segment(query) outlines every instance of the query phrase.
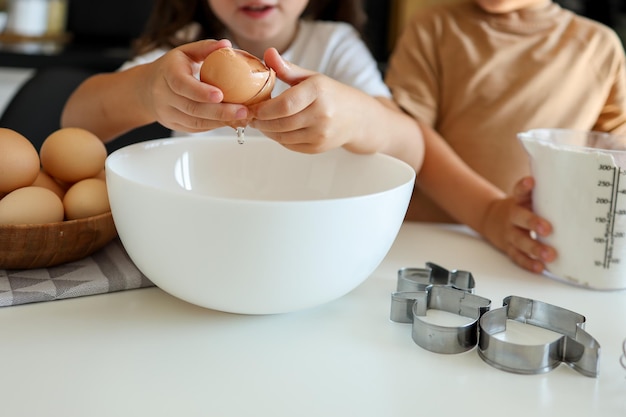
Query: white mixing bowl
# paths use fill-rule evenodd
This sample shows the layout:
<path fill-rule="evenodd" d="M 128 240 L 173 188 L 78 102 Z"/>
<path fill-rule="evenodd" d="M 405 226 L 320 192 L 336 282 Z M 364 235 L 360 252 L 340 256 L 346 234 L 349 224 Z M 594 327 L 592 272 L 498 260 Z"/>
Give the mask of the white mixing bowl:
<path fill-rule="evenodd" d="M 362 283 L 375 269 L 387 254 L 401 226 L 413 188 L 415 173 L 409 165 L 385 155 L 358 155 L 339 149 L 322 154 L 310 155 L 293 152 L 266 138 L 248 138 L 242 146 L 233 137 L 190 137 L 155 140 L 128 146 L 111 153 L 106 162 L 106 174 L 112 214 L 122 243 L 138 268 L 161 289 L 188 302 L 220 311 L 247 314 L 283 313 L 315 306 L 341 297 Z"/>

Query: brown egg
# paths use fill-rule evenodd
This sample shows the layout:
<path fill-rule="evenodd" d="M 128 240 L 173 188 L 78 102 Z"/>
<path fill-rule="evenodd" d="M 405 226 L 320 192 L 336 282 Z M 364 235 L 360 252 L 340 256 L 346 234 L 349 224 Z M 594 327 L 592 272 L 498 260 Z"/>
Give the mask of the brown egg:
<path fill-rule="evenodd" d="M 35 186 L 28 186 L 17 189 L 10 193 L 0 200 L 0 224 L 44 224 L 64 221 L 64 209 L 62 201 L 55 193 L 48 189 Z"/>
<path fill-rule="evenodd" d="M 97 178 L 106 181 L 106 173 L 104 168 L 102 171 L 101 171 L 92 178 Z"/>
<path fill-rule="evenodd" d="M 4 128 L 0 128 L 0 194 L 7 193 L 19 188 L 31 185 L 37 176 L 40 168 L 39 156 L 35 147 L 26 137 L 10 129 Z"/>
<path fill-rule="evenodd" d="M 35 180 L 32 184 L 33 186 L 37 186 L 49 189 L 59 196 L 62 200 L 66 190 L 59 182 L 54 179 L 49 175 L 42 169 L 39 174 Z"/>
<path fill-rule="evenodd" d="M 65 219 L 70 220 L 84 218 L 102 214 L 110 211 L 110 207 L 109 203 L 107 190 L 105 181 L 95 178 L 90 178 L 78 182 L 72 185 L 67 191 L 63 199 L 63 203 L 65 210 Z"/>
<path fill-rule="evenodd" d="M 103 169 L 107 155 L 106 147 L 100 139 L 89 131 L 79 128 L 62 128 L 49 135 L 42 144 L 39 155 L 41 160 L 41 164 L 46 172 L 56 179 L 68 183 L 75 183 L 81 180 L 95 176 Z"/>
<path fill-rule="evenodd" d="M 275 72 L 266 66 L 261 60 L 245 51 L 231 48 L 222 48 L 213 52 L 206 57 L 200 70 L 200 80 L 219 88 L 224 94 L 223 102 L 250 105 L 269 99 L 275 82 Z"/>

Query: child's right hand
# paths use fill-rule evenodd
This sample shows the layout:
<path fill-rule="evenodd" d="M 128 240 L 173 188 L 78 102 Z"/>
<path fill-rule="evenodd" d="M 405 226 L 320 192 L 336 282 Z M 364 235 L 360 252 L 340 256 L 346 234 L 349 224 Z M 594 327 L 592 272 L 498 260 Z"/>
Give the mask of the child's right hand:
<path fill-rule="evenodd" d="M 490 226 L 485 229 L 492 229 L 485 232 L 492 244 L 507 254 L 512 261 L 521 267 L 535 273 L 540 273 L 544 271 L 546 263 L 553 261 L 558 254 L 554 248 L 539 241 L 535 237 L 544 237 L 552 233 L 552 227 L 549 222 L 532 211 L 532 190 L 534 186 L 534 179 L 526 176 L 516 183 L 511 196 L 493 203 L 488 216 Z"/>
<path fill-rule="evenodd" d="M 168 52 L 145 68 L 144 80 L 143 84 L 139 86 L 138 91 L 142 96 L 142 101 L 155 120 L 167 127 L 174 130 L 188 132 L 201 132 L 232 124 L 239 120 L 244 120 L 241 124 L 245 126 L 248 115 L 247 107 L 239 104 L 222 103 L 223 94 L 218 88 L 198 80 L 198 73 L 204 59 L 209 54 L 219 48 L 232 46 L 228 40 L 215 41 L 211 40 L 204 40 L 183 45 Z"/>
<path fill-rule="evenodd" d="M 87 79 L 75 90 L 66 103 L 62 114 L 61 125 L 85 128 L 95 134 L 103 141 L 107 142 L 132 129 L 155 122 L 173 130 L 182 131 L 191 133 L 205 131 L 226 125 L 246 125 L 248 116 L 248 109 L 243 105 L 222 103 L 223 95 L 219 89 L 199 80 L 199 70 L 206 56 L 216 49 L 232 45 L 228 40 L 205 40 L 191 43 L 172 49 L 155 61 L 121 71 L 97 74 Z"/>

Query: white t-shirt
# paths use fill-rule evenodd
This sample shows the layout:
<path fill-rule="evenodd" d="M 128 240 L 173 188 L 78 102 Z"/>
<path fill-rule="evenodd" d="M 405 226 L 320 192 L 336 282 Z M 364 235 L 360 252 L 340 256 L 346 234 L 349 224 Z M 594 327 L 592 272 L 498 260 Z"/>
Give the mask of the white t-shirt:
<path fill-rule="evenodd" d="M 356 30 L 351 25 L 341 22 L 315 21 L 302 20 L 296 37 L 288 49 L 282 54 L 283 58 L 301 67 L 324 74 L 338 81 L 367 93 L 372 96 L 390 98 L 391 94 L 384 82 L 375 60 Z M 120 70 L 154 61 L 166 53 L 168 49 L 156 49 L 123 64 Z M 225 127 L 202 133 L 202 135 L 234 135 L 233 128 Z M 277 79 L 271 96 L 275 97 L 290 87 L 285 83 Z M 259 131 L 248 127 L 245 131 L 246 136 L 251 135 L 262 135 Z M 182 132 L 173 132 L 174 136 L 190 134 Z"/>

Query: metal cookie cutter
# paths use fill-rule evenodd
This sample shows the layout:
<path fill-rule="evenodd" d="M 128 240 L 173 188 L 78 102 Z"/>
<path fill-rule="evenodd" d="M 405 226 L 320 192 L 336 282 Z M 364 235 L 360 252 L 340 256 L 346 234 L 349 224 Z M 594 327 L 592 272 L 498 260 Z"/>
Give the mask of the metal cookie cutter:
<path fill-rule="evenodd" d="M 482 314 L 488 310 L 491 303 L 488 299 L 471 294 L 474 289 L 475 283 L 471 273 L 464 271 L 449 271 L 433 263 L 427 263 L 428 268 L 405 268 L 398 271 L 397 292 L 392 294 L 392 299 L 390 317 L 392 321 L 403 323 L 412 323 L 412 337 L 416 344 L 430 351 L 447 354 L 464 352 L 476 346 L 478 337 L 478 321 Z M 471 318 L 472 322 L 459 326 L 443 326 L 425 321 L 420 318 L 426 315 L 427 309 L 436 309 Z"/>
<path fill-rule="evenodd" d="M 469 271 L 455 270 L 450 271 L 432 262 L 426 262 L 426 268 L 403 268 L 398 271 L 397 288 L 397 292 L 406 291 L 424 291 L 428 286 L 436 285 L 450 287 L 470 293 L 474 293 L 475 281 L 472 274 Z"/>
<path fill-rule="evenodd" d="M 585 376 L 598 377 L 600 344 L 583 329 L 586 319 L 581 315 L 566 309 L 535 300 L 510 295 L 503 300 L 503 307 L 486 312 L 479 320 L 479 334 L 478 353 L 485 362 L 499 369 L 519 374 L 535 374 L 547 372 L 558 366 L 561 362 L 566 364 Z M 493 335 L 505 331 L 507 319 L 537 326 L 562 334 L 561 338 L 549 343 L 538 345 L 521 345 L 501 340 Z"/>

